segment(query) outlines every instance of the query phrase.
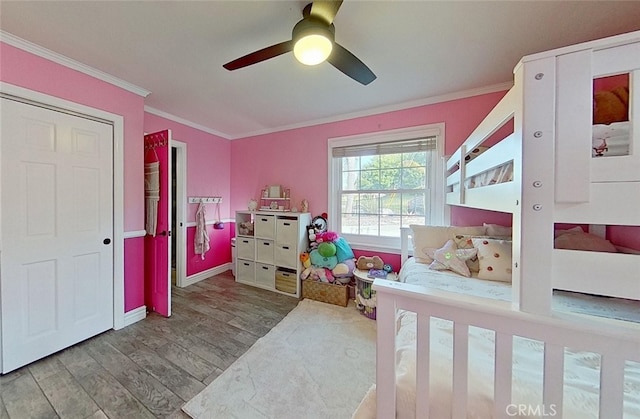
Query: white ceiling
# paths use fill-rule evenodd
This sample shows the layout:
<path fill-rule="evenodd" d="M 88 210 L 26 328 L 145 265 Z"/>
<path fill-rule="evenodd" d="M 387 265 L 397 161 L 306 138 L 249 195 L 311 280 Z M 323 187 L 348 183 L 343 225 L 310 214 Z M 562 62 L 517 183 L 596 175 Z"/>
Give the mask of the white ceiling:
<path fill-rule="evenodd" d="M 291 31 L 307 1 L 20 1 L 1 0 L 0 5 L 0 30 L 41 46 L 150 91 L 144 105 L 152 109 L 209 129 L 227 138 L 235 138 L 423 104 L 458 92 L 483 91 L 511 81 L 513 68 L 522 56 L 580 42 L 640 29 L 640 1 L 371 1 L 345 0 L 335 20 L 336 40 L 369 66 L 378 78 L 367 87 L 357 83 L 326 63 L 309 68 L 297 62 L 291 53 L 232 72 L 223 69 L 223 64 L 250 52 L 290 39 Z"/>

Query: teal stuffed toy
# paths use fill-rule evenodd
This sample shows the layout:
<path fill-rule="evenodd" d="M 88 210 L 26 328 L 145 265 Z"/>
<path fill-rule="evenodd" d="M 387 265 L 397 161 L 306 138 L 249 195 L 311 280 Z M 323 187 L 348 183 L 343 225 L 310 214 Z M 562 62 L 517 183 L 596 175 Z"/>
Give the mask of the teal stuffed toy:
<path fill-rule="evenodd" d="M 329 257 L 322 256 L 318 249 L 314 249 L 309 253 L 310 255 L 311 263 L 313 266 L 326 268 L 331 270 L 338 264 L 338 260 L 336 256 L 327 256 Z"/>

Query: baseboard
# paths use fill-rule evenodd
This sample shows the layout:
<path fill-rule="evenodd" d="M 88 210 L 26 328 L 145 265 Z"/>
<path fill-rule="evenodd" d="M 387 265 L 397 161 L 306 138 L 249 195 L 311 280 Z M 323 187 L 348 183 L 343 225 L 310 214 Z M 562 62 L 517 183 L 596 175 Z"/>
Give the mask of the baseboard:
<path fill-rule="evenodd" d="M 124 327 L 128 326 L 146 318 L 146 306 L 142 306 L 135 309 L 125 313 L 124 318 Z"/>
<path fill-rule="evenodd" d="M 209 269 L 187 277 L 185 279 L 183 282 L 183 287 L 191 285 L 208 278 L 212 276 L 220 274 L 231 269 L 231 263 L 227 263 L 222 265 Z"/>

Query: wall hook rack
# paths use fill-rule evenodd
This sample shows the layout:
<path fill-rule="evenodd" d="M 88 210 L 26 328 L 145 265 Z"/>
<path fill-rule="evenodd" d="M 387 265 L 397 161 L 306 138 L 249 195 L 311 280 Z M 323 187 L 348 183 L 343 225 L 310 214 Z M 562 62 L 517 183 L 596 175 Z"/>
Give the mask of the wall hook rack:
<path fill-rule="evenodd" d="M 217 204 L 222 203 L 222 197 L 220 196 L 208 196 L 204 197 L 189 197 L 187 201 L 191 204 L 197 204 L 201 203 L 210 204 Z"/>

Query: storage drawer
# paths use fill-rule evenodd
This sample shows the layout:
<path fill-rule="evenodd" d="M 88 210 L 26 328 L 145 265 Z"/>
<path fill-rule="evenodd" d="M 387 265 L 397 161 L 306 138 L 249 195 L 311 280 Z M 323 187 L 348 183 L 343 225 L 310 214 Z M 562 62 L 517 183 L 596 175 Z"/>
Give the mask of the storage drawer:
<path fill-rule="evenodd" d="M 236 250 L 238 258 L 247 259 L 254 259 L 255 255 L 255 248 L 254 244 L 255 242 L 253 238 L 241 237 L 236 238 Z"/>
<path fill-rule="evenodd" d="M 297 218 L 293 217 L 278 217 L 276 221 L 276 243 L 288 243 L 294 246 L 297 245 L 298 241 L 299 231 L 298 226 L 298 222 Z"/>
<path fill-rule="evenodd" d="M 254 232 L 256 237 L 264 238 L 269 239 L 275 239 L 275 225 L 275 216 L 271 215 L 264 215 L 260 214 L 256 216 L 254 222 Z"/>
<path fill-rule="evenodd" d="M 275 264 L 279 266 L 283 266 L 291 268 L 296 269 L 298 265 L 299 256 L 294 243 L 289 244 L 275 244 Z"/>
<path fill-rule="evenodd" d="M 237 265 L 236 270 L 237 274 L 236 279 L 239 282 L 251 283 L 255 283 L 256 278 L 255 275 L 255 263 L 252 261 L 240 259 L 237 259 Z"/>
<path fill-rule="evenodd" d="M 296 272 L 282 269 L 277 269 L 275 277 L 275 287 L 277 290 L 291 294 L 297 294 L 298 286 L 298 281 Z"/>
<path fill-rule="evenodd" d="M 274 264 L 274 249 L 275 245 L 272 240 L 256 239 L 256 261 L 269 264 Z"/>
<path fill-rule="evenodd" d="M 260 286 L 273 289 L 275 286 L 275 267 L 272 265 L 264 264 L 260 263 L 256 263 L 255 275 L 255 279 L 256 285 L 260 285 Z"/>

